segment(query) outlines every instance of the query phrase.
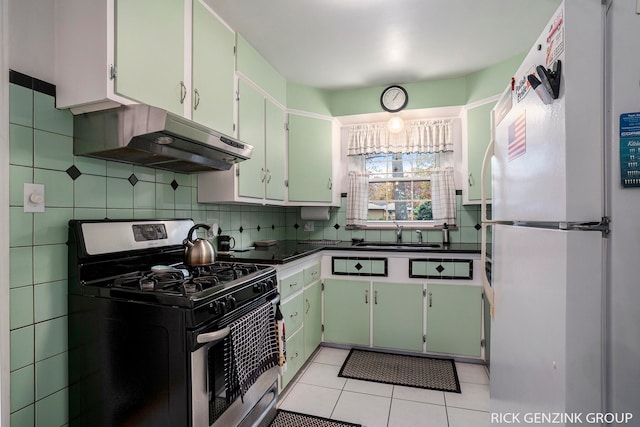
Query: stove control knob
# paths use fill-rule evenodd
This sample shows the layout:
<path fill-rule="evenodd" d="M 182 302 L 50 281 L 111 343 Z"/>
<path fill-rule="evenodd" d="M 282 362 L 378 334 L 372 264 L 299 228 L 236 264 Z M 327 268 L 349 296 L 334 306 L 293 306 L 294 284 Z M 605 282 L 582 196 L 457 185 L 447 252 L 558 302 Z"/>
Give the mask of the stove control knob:
<path fill-rule="evenodd" d="M 226 307 L 224 302 L 222 301 L 215 301 L 209 304 L 210 313 L 215 314 L 222 314 L 222 315 L 226 313 Z"/>
<path fill-rule="evenodd" d="M 232 296 L 228 296 L 226 299 L 225 304 L 227 309 L 230 310 L 234 309 L 237 307 L 237 303 L 236 299 Z"/>
<path fill-rule="evenodd" d="M 266 286 L 267 290 L 274 289 L 276 288 L 276 284 L 274 279 L 270 278 L 266 280 Z"/>

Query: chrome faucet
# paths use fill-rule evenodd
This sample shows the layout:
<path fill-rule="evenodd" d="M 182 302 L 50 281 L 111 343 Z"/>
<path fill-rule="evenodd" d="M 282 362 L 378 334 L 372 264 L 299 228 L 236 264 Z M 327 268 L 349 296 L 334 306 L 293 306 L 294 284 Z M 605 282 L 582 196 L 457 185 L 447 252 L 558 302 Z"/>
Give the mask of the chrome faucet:
<path fill-rule="evenodd" d="M 395 224 L 397 228 L 396 235 L 396 243 L 401 243 L 402 241 L 402 233 L 403 227 L 400 225 L 395 221 L 394 220 L 394 224 Z"/>
<path fill-rule="evenodd" d="M 423 243 L 423 239 L 422 232 L 421 230 L 416 230 L 416 232 L 418 236 L 418 243 L 422 244 Z"/>

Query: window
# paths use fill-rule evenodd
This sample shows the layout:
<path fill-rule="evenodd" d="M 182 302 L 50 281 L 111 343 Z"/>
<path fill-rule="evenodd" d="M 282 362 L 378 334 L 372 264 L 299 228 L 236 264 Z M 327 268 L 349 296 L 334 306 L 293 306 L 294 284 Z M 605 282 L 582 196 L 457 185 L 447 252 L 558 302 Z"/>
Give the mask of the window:
<path fill-rule="evenodd" d="M 365 168 L 369 175 L 367 217 L 369 221 L 433 221 L 430 174 L 436 166 L 436 153 L 412 153 L 406 154 L 398 153 L 396 154 L 369 154 L 365 156 Z"/>

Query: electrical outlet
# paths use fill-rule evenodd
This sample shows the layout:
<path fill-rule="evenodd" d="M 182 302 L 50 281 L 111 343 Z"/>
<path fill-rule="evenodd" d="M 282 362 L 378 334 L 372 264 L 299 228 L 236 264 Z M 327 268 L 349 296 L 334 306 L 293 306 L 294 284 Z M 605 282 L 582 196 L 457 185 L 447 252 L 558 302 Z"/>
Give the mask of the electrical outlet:
<path fill-rule="evenodd" d="M 305 221 L 304 227 L 304 231 L 309 232 L 315 231 L 314 230 L 314 222 L 310 221 L 306 222 Z"/>

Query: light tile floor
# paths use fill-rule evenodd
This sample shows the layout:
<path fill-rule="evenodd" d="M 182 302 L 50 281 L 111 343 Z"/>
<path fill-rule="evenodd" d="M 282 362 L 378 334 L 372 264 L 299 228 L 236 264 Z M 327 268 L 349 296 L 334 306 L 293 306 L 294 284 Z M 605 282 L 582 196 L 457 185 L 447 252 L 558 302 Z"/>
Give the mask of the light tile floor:
<path fill-rule="evenodd" d="M 281 395 L 278 405 L 281 409 L 361 424 L 365 427 L 481 427 L 489 426 L 489 380 L 485 368 L 480 365 L 455 362 L 461 386 L 461 394 L 444 392 L 355 380 L 338 377 L 338 372 L 349 352 L 348 350 L 326 347 L 322 347 L 302 369 Z"/>

